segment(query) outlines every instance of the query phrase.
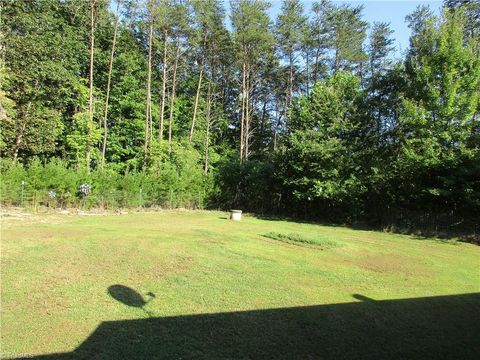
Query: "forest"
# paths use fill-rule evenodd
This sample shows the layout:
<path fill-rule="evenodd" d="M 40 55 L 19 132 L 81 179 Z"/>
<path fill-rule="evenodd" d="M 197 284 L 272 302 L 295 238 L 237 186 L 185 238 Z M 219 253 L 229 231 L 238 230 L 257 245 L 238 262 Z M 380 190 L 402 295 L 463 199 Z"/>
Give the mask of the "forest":
<path fill-rule="evenodd" d="M 2 204 L 28 207 L 136 207 L 240 209 L 268 216 L 284 216 L 309 220 L 353 224 L 412 231 L 479 235 L 480 229 L 480 3 L 476 0 L 446 0 L 440 13 L 421 5 L 405 19 L 412 33 L 408 49 L 398 53 L 390 24 L 383 22 L 366 23 L 362 6 L 321 0 L 313 3 L 308 13 L 301 0 L 283 0 L 276 18 L 269 16 L 269 3 L 262 0 L 233 0 L 227 3 L 216 0 L 1 0 L 0 46 L 1 200 Z"/>

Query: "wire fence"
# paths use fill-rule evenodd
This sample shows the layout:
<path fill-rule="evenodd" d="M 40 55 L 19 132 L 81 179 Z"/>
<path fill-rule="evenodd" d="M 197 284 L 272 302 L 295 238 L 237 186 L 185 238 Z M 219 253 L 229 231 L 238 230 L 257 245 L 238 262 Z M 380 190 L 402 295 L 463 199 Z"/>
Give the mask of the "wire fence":
<path fill-rule="evenodd" d="M 204 207 L 204 195 L 192 196 L 192 194 L 180 194 L 172 190 L 164 192 L 147 192 L 142 188 L 136 189 L 135 191 L 114 189 L 104 192 L 93 191 L 89 194 L 85 195 L 79 193 L 75 193 L 47 190 L 35 190 L 22 186 L 15 188 L 3 186 L 0 195 L 0 200 L 3 205 L 16 206 L 28 209 L 36 209 L 42 206 L 50 208 L 78 208 L 82 209 L 97 208 L 109 209 L 128 208 L 149 208 L 153 207 L 198 209 Z"/>

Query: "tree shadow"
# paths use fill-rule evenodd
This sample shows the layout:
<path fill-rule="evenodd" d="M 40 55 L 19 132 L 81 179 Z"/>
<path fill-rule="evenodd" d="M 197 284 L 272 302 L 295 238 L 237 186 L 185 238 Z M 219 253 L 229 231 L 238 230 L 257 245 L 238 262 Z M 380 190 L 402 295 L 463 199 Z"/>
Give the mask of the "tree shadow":
<path fill-rule="evenodd" d="M 113 285 L 108 288 L 108 292 L 110 296 L 119 302 L 127 306 L 140 308 L 150 316 L 153 315 L 143 307 L 155 298 L 155 294 L 151 292 L 145 294 L 150 298 L 146 300 L 141 295 L 133 289 L 126 286 L 116 284 L 118 285 Z"/>
<path fill-rule="evenodd" d="M 39 359 L 464 359 L 476 359 L 480 351 L 478 336 L 480 329 L 480 293 L 456 295 L 380 301 L 357 294 L 352 296 L 360 301 L 347 303 L 234 312 L 178 316 L 102 322 L 84 342 L 71 353 L 43 355 L 34 358 Z"/>
<path fill-rule="evenodd" d="M 153 293 L 149 292 L 146 294 L 151 298 L 148 300 L 144 300 L 141 294 L 140 294 L 133 289 L 123 285 L 113 285 L 108 288 L 108 292 L 112 298 L 128 306 L 135 307 L 143 307 L 152 299 L 156 297 Z"/>

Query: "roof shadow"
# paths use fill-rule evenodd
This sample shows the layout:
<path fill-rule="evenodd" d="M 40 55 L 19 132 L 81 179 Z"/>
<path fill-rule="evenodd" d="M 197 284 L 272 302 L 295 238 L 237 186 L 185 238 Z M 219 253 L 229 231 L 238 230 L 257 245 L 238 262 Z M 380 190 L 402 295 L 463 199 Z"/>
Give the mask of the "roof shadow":
<path fill-rule="evenodd" d="M 359 302 L 224 313 L 192 315 L 103 322 L 77 349 L 70 353 L 43 355 L 33 358 L 38 359 L 476 359 L 480 351 L 478 336 L 480 329 L 480 293 L 456 295 L 379 301 L 357 294 L 353 295 Z"/>

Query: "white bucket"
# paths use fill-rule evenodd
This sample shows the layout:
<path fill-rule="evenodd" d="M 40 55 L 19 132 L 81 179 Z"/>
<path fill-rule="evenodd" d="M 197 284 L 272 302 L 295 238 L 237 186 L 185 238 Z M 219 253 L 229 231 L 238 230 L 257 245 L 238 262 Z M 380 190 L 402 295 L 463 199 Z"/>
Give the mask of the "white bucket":
<path fill-rule="evenodd" d="M 241 221 L 242 213 L 242 211 L 240 210 L 231 210 L 230 219 L 234 221 Z"/>

